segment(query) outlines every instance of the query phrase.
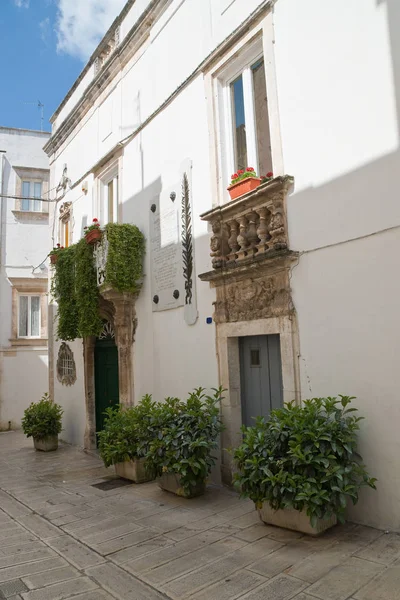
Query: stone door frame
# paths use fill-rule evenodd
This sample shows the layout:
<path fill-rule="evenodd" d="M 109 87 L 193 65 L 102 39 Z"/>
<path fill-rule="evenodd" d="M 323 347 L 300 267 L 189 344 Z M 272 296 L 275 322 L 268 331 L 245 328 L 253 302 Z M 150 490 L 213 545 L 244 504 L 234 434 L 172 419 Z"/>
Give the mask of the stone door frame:
<path fill-rule="evenodd" d="M 225 390 L 221 408 L 222 418 L 225 428 L 221 436 L 221 475 L 223 483 L 231 486 L 234 467 L 230 450 L 240 445 L 242 438 L 241 430 L 242 422 L 242 411 L 240 370 L 239 337 L 261 335 L 280 334 L 283 390 L 283 402 L 295 401 L 300 403 L 300 390 L 298 357 L 299 353 L 297 324 L 295 314 L 291 315 L 231 323 L 219 323 L 216 327 L 216 336 L 219 367 L 219 381 Z"/>
<path fill-rule="evenodd" d="M 110 288 L 101 289 L 99 308 L 99 313 L 102 318 L 110 321 L 113 326 L 115 334 L 115 340 L 118 352 L 119 398 L 121 406 L 132 406 L 134 402 L 133 375 L 133 343 L 137 323 L 135 305 L 138 293 L 118 292 Z M 85 402 L 86 422 L 84 438 L 84 449 L 96 450 L 95 386 L 94 355 L 96 336 L 84 337 L 83 344 L 84 372 Z"/>

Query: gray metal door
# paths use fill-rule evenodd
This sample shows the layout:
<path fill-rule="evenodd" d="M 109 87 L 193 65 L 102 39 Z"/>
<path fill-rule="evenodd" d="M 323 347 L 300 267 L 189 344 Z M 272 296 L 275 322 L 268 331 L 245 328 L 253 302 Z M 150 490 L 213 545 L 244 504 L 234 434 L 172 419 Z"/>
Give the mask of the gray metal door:
<path fill-rule="evenodd" d="M 254 417 L 261 416 L 268 417 L 272 409 L 283 407 L 283 393 L 280 342 L 280 335 L 251 336 L 239 338 L 240 350 L 242 423 L 247 426 L 254 425 Z"/>

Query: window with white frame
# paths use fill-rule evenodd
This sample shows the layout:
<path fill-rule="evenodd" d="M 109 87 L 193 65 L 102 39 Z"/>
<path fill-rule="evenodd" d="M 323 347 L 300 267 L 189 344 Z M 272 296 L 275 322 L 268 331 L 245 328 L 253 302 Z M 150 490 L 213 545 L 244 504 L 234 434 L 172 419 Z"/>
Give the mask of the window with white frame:
<path fill-rule="evenodd" d="M 106 183 L 103 183 L 103 197 L 102 218 L 102 223 L 104 224 L 113 222 L 117 222 L 118 206 L 118 176 L 116 175 Z"/>
<path fill-rule="evenodd" d="M 42 212 L 42 193 L 43 181 L 36 181 L 22 180 L 22 190 L 21 211 L 33 211 Z"/>
<path fill-rule="evenodd" d="M 222 168 L 224 180 L 229 184 L 229 176 L 238 170 L 253 167 L 258 175 L 263 175 L 272 170 L 272 161 L 265 67 L 261 39 L 257 39 L 243 50 L 241 54 L 232 59 L 222 70 L 218 76 L 216 83 L 218 87 L 218 107 L 220 118 L 220 143 Z"/>
<path fill-rule="evenodd" d="M 18 338 L 40 338 L 41 318 L 41 312 L 40 307 L 41 295 L 31 295 L 33 294 L 25 295 L 20 294 L 18 300 Z"/>
<path fill-rule="evenodd" d="M 117 167 L 114 167 L 105 174 L 100 177 L 100 221 L 102 225 L 118 221 L 119 184 L 118 171 Z"/>

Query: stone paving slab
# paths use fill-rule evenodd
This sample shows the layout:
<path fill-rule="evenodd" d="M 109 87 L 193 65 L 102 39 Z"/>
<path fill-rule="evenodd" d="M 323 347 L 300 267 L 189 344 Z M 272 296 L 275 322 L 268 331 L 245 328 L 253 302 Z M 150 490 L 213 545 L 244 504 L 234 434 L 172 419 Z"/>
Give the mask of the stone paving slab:
<path fill-rule="evenodd" d="M 97 457 L 61 443 L 57 453 L 35 453 L 31 442 L 18 433 L 0 434 L 0 599 L 17 600 L 337 600 L 400 600 L 400 535 L 353 524 L 341 525 L 316 538 L 262 524 L 252 502 L 240 499 L 233 491 L 211 485 L 203 497 L 187 500 L 164 492 L 153 482 L 105 491 L 91 486 L 114 476 L 112 469 L 105 469 Z"/>

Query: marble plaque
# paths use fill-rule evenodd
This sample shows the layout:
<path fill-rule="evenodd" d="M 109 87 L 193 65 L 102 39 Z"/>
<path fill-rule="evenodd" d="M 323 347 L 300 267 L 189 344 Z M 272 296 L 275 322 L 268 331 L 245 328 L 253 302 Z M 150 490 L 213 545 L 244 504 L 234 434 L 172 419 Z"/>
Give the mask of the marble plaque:
<path fill-rule="evenodd" d="M 161 311 L 183 306 L 185 301 L 185 288 L 182 267 L 182 251 L 179 222 L 180 218 L 180 186 L 178 182 L 175 186 L 162 192 L 160 196 L 153 199 L 150 203 L 150 250 L 152 297 L 152 311 Z"/>

